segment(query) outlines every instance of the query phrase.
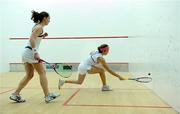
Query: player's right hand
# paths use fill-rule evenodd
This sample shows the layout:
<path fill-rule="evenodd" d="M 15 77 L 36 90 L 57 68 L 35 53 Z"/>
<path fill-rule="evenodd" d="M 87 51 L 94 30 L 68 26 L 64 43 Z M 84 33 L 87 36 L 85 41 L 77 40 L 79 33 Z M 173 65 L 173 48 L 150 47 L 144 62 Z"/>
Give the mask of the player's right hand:
<path fill-rule="evenodd" d="M 52 68 L 56 68 L 56 65 L 54 64 L 53 63 Z"/>
<path fill-rule="evenodd" d="M 128 80 L 128 77 L 123 76 L 125 77 L 119 76 L 119 78 L 118 76 L 119 80 Z"/>
<path fill-rule="evenodd" d="M 40 60 L 40 57 L 38 53 L 35 53 L 34 56 L 35 61 L 36 60 Z"/>

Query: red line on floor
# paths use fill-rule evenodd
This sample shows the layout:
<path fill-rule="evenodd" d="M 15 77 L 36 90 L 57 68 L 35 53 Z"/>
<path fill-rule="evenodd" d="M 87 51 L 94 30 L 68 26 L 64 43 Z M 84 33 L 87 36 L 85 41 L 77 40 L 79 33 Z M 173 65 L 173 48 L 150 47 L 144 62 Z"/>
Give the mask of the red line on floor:
<path fill-rule="evenodd" d="M 81 90 L 79 89 L 73 93 L 63 104 L 64 106 L 68 105 L 68 104 L 73 97 Z"/>
<path fill-rule="evenodd" d="M 1 94 L 6 93 L 16 89 L 17 88 L 14 88 L 9 90 L 1 92 L 0 93 Z"/>
<path fill-rule="evenodd" d="M 173 108 L 169 106 L 164 106 L 150 105 L 116 105 L 102 104 L 68 104 L 72 99 L 72 98 L 76 97 L 74 96 L 78 94 L 77 93 L 81 90 L 79 89 L 73 93 L 63 104 L 65 106 L 75 106 L 90 107 L 117 107 L 132 108 Z M 145 89 L 136 89 L 139 90 L 147 90 Z M 127 89 L 122 89 L 125 90 Z M 127 90 L 129 90 L 128 88 Z"/>
<path fill-rule="evenodd" d="M 81 106 L 88 107 L 86 106 L 93 107 L 125 107 L 129 108 L 127 107 L 132 108 L 173 108 L 169 106 L 159 106 L 147 105 L 148 106 L 144 105 L 140 106 L 142 105 L 109 105 L 108 104 L 106 105 L 107 104 L 103 105 L 94 104 L 96 105 L 84 104 L 66 104 L 66 106 Z"/>

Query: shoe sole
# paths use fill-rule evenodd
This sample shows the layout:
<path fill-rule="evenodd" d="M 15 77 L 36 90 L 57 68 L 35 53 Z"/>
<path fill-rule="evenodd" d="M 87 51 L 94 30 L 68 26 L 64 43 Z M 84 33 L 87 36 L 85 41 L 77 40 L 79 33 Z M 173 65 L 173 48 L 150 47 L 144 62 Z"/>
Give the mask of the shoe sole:
<path fill-rule="evenodd" d="M 55 97 L 53 97 L 53 99 L 49 101 L 47 101 L 45 100 L 46 103 L 48 103 L 52 101 L 58 97 L 60 96 L 60 94 Z"/>
<path fill-rule="evenodd" d="M 13 99 L 10 97 L 9 96 L 10 100 L 16 101 L 17 103 L 21 103 L 26 102 L 26 100 L 22 101 L 20 101 Z"/>

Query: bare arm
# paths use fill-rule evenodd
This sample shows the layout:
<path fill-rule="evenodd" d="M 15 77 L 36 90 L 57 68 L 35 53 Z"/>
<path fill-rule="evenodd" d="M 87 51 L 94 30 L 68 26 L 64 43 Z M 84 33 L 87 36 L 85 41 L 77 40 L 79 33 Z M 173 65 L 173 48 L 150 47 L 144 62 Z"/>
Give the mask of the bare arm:
<path fill-rule="evenodd" d="M 33 55 L 36 60 L 39 60 L 40 58 L 38 53 L 36 49 L 35 50 L 36 47 L 35 40 L 39 35 L 42 31 L 42 27 L 36 27 L 33 31 L 30 37 L 30 42 L 32 49 Z"/>
<path fill-rule="evenodd" d="M 41 27 L 36 27 L 33 31 L 30 37 L 30 43 L 32 48 L 33 48 L 37 47 L 35 45 L 35 40 L 39 35 L 40 33 L 41 35 L 42 29 Z"/>
<path fill-rule="evenodd" d="M 104 68 L 111 74 L 114 76 L 118 77 L 120 80 L 124 80 L 124 78 L 118 74 L 114 72 L 114 71 L 110 69 L 108 65 L 104 59 L 105 58 L 99 57 L 97 59 L 98 63 L 101 63 Z"/>

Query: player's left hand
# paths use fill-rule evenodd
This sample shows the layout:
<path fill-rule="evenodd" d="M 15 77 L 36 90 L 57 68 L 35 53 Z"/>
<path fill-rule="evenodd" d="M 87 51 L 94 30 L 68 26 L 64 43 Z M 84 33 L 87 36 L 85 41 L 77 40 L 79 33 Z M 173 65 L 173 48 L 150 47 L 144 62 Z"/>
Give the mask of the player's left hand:
<path fill-rule="evenodd" d="M 48 33 L 44 33 L 43 36 L 44 38 L 48 36 Z"/>

